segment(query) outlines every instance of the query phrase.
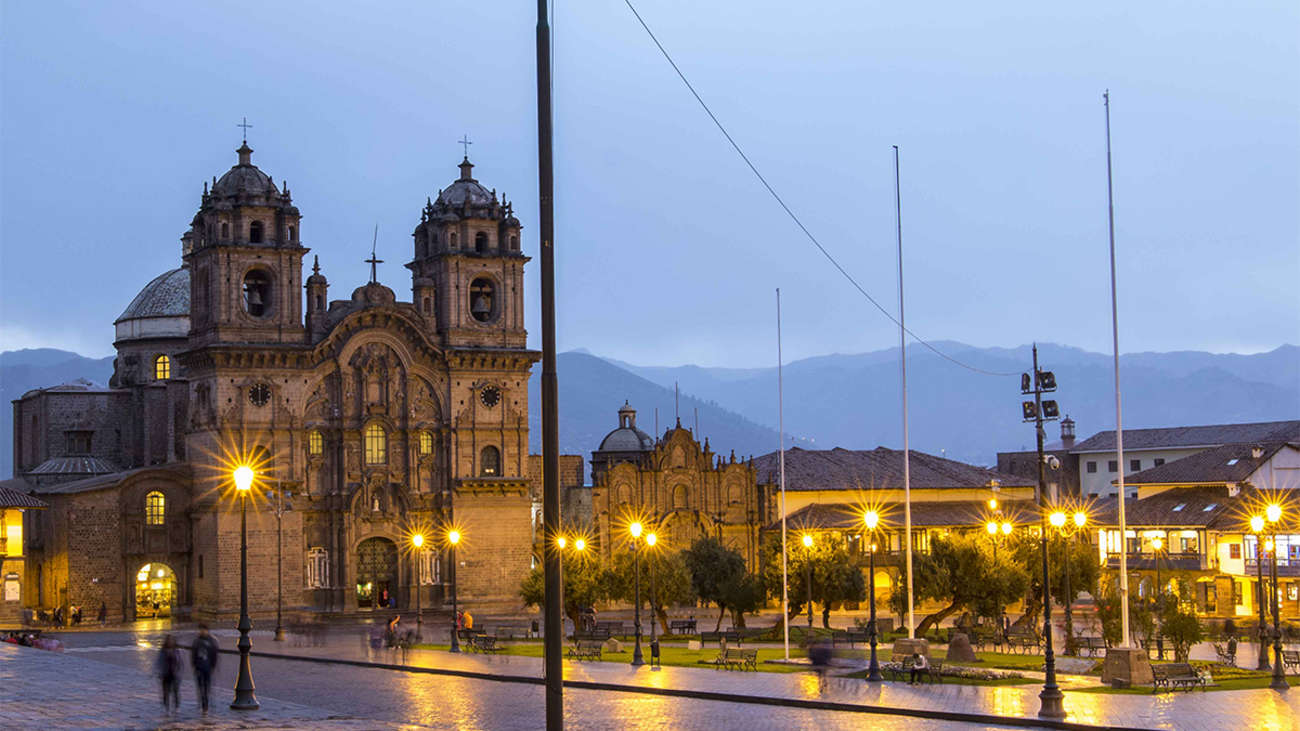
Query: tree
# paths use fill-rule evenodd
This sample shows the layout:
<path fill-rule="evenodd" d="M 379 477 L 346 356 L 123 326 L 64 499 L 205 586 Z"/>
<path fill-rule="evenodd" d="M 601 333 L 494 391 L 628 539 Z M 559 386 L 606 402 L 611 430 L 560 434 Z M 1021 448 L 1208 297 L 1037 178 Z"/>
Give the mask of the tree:
<path fill-rule="evenodd" d="M 669 631 L 667 607 L 693 602 L 695 598 L 692 588 L 691 576 L 681 553 L 652 549 L 641 554 L 642 600 L 649 603 L 665 634 Z M 615 554 L 610 576 L 609 591 L 611 599 L 635 602 L 635 564 L 630 550 Z M 650 580 L 652 572 L 654 579 L 653 584 Z"/>
<path fill-rule="evenodd" d="M 683 558 L 690 576 L 693 590 L 700 600 L 717 604 L 721 611 L 714 631 L 720 629 L 722 619 L 730 607 L 739 627 L 743 627 L 743 612 L 755 610 L 762 601 L 762 588 L 760 583 L 746 573 L 743 557 L 735 551 L 728 548 L 715 538 L 705 537 L 696 540 L 691 547 L 683 552 Z"/>
<path fill-rule="evenodd" d="M 929 553 L 915 553 L 913 559 L 913 589 L 916 600 L 929 599 L 947 603 L 942 609 L 925 617 L 916 630 L 918 636 L 923 636 L 931 628 L 958 610 L 969 609 L 981 616 L 998 616 L 1004 606 L 1023 596 L 1029 579 L 1015 558 L 1000 555 L 996 562 L 984 542 L 973 536 L 934 537 Z M 906 611 L 906 592 L 896 592 L 891 598 L 891 606 L 899 615 Z"/>
<path fill-rule="evenodd" d="M 580 626 L 580 616 L 582 608 L 594 605 L 608 598 L 610 594 L 611 577 L 598 558 L 590 553 L 563 552 L 562 557 L 564 612 L 576 628 Z M 543 566 L 537 566 L 521 583 L 520 595 L 526 606 L 543 606 L 545 599 Z"/>
<path fill-rule="evenodd" d="M 1194 610 L 1184 610 L 1180 607 L 1178 602 L 1170 602 L 1162 616 L 1162 633 L 1173 645 L 1175 661 L 1180 662 L 1187 662 L 1190 648 L 1205 639 L 1205 630 Z"/>

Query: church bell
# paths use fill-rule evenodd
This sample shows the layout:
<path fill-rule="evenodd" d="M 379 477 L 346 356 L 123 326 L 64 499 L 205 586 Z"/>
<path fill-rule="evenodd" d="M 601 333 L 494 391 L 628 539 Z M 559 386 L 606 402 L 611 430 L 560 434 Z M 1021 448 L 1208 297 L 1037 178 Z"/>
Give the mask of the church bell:
<path fill-rule="evenodd" d="M 483 319 L 491 315 L 491 305 L 488 297 L 484 294 L 480 294 L 474 301 L 470 312 L 477 318 Z"/>

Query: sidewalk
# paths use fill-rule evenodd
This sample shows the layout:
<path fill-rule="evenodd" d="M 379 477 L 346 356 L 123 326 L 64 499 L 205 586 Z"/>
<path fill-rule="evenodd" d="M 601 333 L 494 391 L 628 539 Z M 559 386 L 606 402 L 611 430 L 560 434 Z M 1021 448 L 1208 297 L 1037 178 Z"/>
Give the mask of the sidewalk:
<path fill-rule="evenodd" d="M 192 679 L 186 678 L 181 690 L 181 711 L 169 717 L 163 714 L 157 680 L 143 673 L 71 655 L 0 643 L 0 729 L 45 729 L 56 728 L 205 729 L 222 728 L 261 729 L 311 728 L 327 731 L 415 728 L 370 720 L 355 719 L 314 708 L 259 696 L 260 710 L 249 712 L 238 712 L 228 709 L 234 693 L 229 689 L 213 687 L 211 712 L 206 718 L 198 714 Z"/>
<path fill-rule="evenodd" d="M 635 668 L 619 663 L 565 661 L 564 679 L 650 688 L 668 688 L 900 708 L 951 711 L 1036 719 L 1040 686 L 975 686 L 965 685 L 911 686 L 900 683 L 869 684 L 862 680 L 839 677 L 818 678 L 814 673 L 749 673 L 679 667 Z M 1264 731 L 1292 729 L 1300 725 L 1300 687 L 1285 695 L 1268 689 L 1150 695 L 1116 695 L 1068 692 L 1073 683 L 1062 677 L 1068 721 L 1095 725 L 1206 731 L 1249 728 Z M 488 674 L 541 677 L 542 659 L 505 655 L 483 656 L 424 650 L 411 650 L 405 659 L 396 651 L 371 649 L 358 635 L 332 635 L 322 647 L 301 647 L 255 639 L 254 653 L 391 664 Z M 233 637 L 220 633 L 222 647 L 233 647 Z M 1090 679 L 1076 685 L 1093 685 Z"/>

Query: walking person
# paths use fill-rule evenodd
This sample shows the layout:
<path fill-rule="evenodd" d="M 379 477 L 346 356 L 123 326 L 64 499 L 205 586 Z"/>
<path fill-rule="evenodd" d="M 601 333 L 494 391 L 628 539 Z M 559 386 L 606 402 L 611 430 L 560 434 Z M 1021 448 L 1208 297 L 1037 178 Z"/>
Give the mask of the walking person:
<path fill-rule="evenodd" d="M 97 620 L 101 627 L 105 626 L 107 614 L 106 603 L 101 599 L 101 604 L 97 614 Z"/>
<path fill-rule="evenodd" d="M 175 638 L 171 635 L 166 635 L 162 647 L 156 661 L 155 670 L 161 682 L 163 707 L 165 712 L 172 712 L 179 709 L 179 691 L 180 673 L 182 662 Z"/>
<path fill-rule="evenodd" d="M 206 625 L 200 623 L 198 635 L 195 639 L 191 651 L 191 661 L 194 672 L 201 712 L 206 715 L 208 713 L 211 682 L 212 675 L 218 662 L 219 655 L 217 644 L 210 634 Z"/>

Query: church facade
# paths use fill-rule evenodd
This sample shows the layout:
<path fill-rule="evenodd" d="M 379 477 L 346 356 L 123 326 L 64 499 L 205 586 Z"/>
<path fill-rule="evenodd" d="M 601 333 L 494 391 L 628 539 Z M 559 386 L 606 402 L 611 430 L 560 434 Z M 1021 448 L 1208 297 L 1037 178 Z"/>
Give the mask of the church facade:
<path fill-rule="evenodd" d="M 103 603 L 111 620 L 178 614 L 202 618 L 230 614 L 238 610 L 240 505 L 230 477 L 235 464 L 251 463 L 258 475 L 248 503 L 250 605 L 255 615 L 273 612 L 279 599 L 287 614 L 364 612 L 392 608 L 435 608 L 449 600 L 453 573 L 460 601 L 479 606 L 518 607 L 517 589 L 534 555 L 534 493 L 528 455 L 528 377 L 540 354 L 527 348 L 523 306 L 524 255 L 512 206 L 475 180 L 467 157 L 453 182 L 427 201 L 414 228 L 409 301 L 379 282 L 373 254 L 370 281 L 334 301 L 318 265 L 307 266 L 301 215 L 287 187 L 254 165 L 246 142 L 234 167 L 203 189 L 198 210 L 182 238 L 182 265 L 153 279 L 115 322 L 117 358 L 109 388 L 81 383 L 30 392 L 15 402 L 15 475 L 52 509 L 30 512 L 24 604 L 33 607 L 80 605 L 91 615 Z M 465 536 L 450 567 L 442 538 L 453 525 Z"/>

